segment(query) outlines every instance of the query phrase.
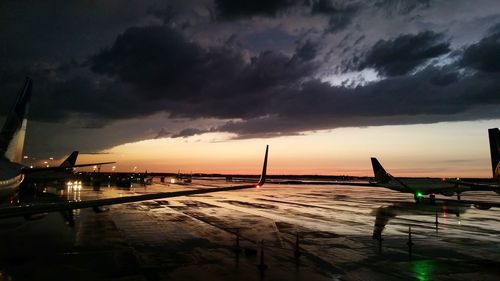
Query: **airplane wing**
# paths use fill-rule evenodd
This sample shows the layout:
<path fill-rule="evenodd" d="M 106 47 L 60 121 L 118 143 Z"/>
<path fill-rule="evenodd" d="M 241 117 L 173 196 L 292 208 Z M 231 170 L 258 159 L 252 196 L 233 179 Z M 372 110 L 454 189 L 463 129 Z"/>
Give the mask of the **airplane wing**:
<path fill-rule="evenodd" d="M 254 188 L 258 185 L 244 185 L 240 186 L 236 186 L 215 188 L 209 188 L 179 191 L 159 193 L 155 193 L 132 196 L 81 201 L 75 201 L 33 204 L 22 205 L 3 208 L 0 208 L 0 219 L 3 218 L 32 215 L 42 213 L 65 211 L 76 209 L 88 208 L 119 204 L 142 201 L 183 196 L 202 194 L 225 191 L 231 191 L 245 189 Z"/>
<path fill-rule="evenodd" d="M 193 195 L 227 191 L 231 191 L 254 188 L 258 188 L 264 185 L 266 178 L 268 151 L 268 145 L 266 148 L 262 173 L 260 179 L 256 184 L 250 185 L 242 185 L 226 187 L 206 188 L 178 191 L 157 193 L 145 194 L 133 196 L 101 199 L 81 201 L 54 202 L 50 203 L 33 203 L 10 207 L 0 208 L 0 219 L 5 218 L 22 216 L 26 216 L 43 213 L 65 211 L 84 208 L 92 208 L 109 205 L 126 203 L 158 199 Z"/>
<path fill-rule="evenodd" d="M 101 163 L 96 163 L 80 164 L 76 164 L 71 167 L 77 168 L 75 167 L 80 167 L 97 166 L 102 165 L 113 164 L 117 162 L 99 162 Z"/>

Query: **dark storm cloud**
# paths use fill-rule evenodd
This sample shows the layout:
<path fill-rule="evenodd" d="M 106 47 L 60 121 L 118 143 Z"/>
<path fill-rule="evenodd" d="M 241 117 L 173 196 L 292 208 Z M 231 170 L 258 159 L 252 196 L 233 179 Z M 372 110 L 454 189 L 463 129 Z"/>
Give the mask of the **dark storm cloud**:
<path fill-rule="evenodd" d="M 74 66 L 72 70 L 75 74 L 57 66 L 49 66 L 45 68 L 23 69 L 18 71 L 6 70 L 1 77 L 8 82 L 1 85 L 3 91 L 9 93 L 9 97 L 13 99 L 23 77 L 22 73 L 29 73 L 35 82 L 36 90 L 31 118 L 35 120 L 48 121 L 66 120 L 72 117 L 80 117 L 86 121 L 80 124 L 88 127 L 101 127 L 114 120 L 144 116 L 160 111 L 168 111 L 172 118 L 202 118 L 206 117 L 227 118 L 247 118 L 265 113 L 268 106 L 262 101 L 275 92 L 298 84 L 312 74 L 315 65 L 308 61 L 314 54 L 314 47 L 312 43 L 307 43 L 297 50 L 297 54 L 290 57 L 283 54 L 270 51 L 263 52 L 245 61 L 241 53 L 224 47 L 205 49 L 198 45 L 187 40 L 180 32 L 165 26 L 132 27 L 117 37 L 112 47 L 105 49 L 90 59 L 89 66 L 95 73 L 80 73 L 83 66 Z"/>
<path fill-rule="evenodd" d="M 258 109 L 264 110 L 261 100 L 276 89 L 296 85 L 313 73 L 314 65 L 308 61 L 314 56 L 314 47 L 312 43 L 307 43 L 297 50 L 297 55 L 290 57 L 283 54 L 269 51 L 263 52 L 251 58 L 249 62 L 245 61 L 241 53 L 225 47 L 204 49 L 200 46 L 187 40 L 182 34 L 172 28 L 161 26 L 131 28 L 118 37 L 112 47 L 91 58 L 91 67 L 95 72 L 117 78 L 121 81 L 133 86 L 141 97 L 167 100 L 172 107 L 164 107 L 175 117 L 197 118 L 202 117 L 232 118 L 249 117 L 245 114 L 258 114 Z"/>
<path fill-rule="evenodd" d="M 231 0 L 215 0 L 215 7 L 222 16 L 230 18 L 245 17 L 256 15 L 276 16 L 280 11 L 288 9 L 293 6 L 309 8 L 312 14 L 322 14 L 329 15 L 338 13 L 347 7 L 352 7 L 361 5 L 360 1 L 324 0 Z M 384 3 L 377 3 L 376 5 L 382 6 L 387 5 Z"/>
<path fill-rule="evenodd" d="M 315 80 L 304 83 L 300 89 L 283 96 L 281 100 L 275 100 L 272 114 L 256 118 L 240 121 L 232 121 L 214 130 L 229 132 L 237 134 L 237 138 L 260 137 L 270 137 L 284 135 L 291 135 L 306 131 L 351 126 L 369 126 L 395 124 L 407 124 L 430 123 L 441 121 L 474 120 L 480 118 L 499 118 L 500 114 L 494 110 L 476 110 L 484 106 L 500 105 L 500 98 L 498 94 L 500 86 L 496 81 L 500 78 L 498 74 L 479 73 L 472 76 L 462 77 L 453 69 L 430 67 L 414 75 L 410 76 L 399 76 L 355 88 L 347 88 L 335 86 Z"/>
<path fill-rule="evenodd" d="M 395 12 L 401 14 L 409 14 L 415 10 L 425 8 L 429 8 L 431 4 L 432 0 L 378 0 L 373 4 L 377 7 L 385 10 L 391 13 Z"/>
<path fill-rule="evenodd" d="M 250 17 L 255 15 L 272 16 L 276 16 L 278 12 L 286 8 L 288 8 L 298 3 L 302 2 L 302 0 L 215 0 L 215 6 L 218 12 L 218 17 L 225 19 L 233 19 L 243 17 Z"/>
<path fill-rule="evenodd" d="M 450 52 L 449 42 L 443 42 L 444 35 L 430 31 L 427 31 L 416 34 L 405 34 L 391 40 L 379 40 L 359 63 L 358 69 L 360 70 L 364 68 L 371 67 L 378 71 L 380 74 L 388 76 L 403 75 L 411 71 L 429 59 L 443 55 Z"/>
<path fill-rule="evenodd" d="M 217 12 L 217 18 L 227 20 L 233 20 L 249 18 L 253 16 L 260 16 L 275 17 L 287 13 L 293 13 L 290 8 L 296 8 L 300 11 L 301 9 L 312 16 L 321 15 L 329 18 L 329 23 L 326 31 L 334 33 L 344 29 L 350 24 L 357 13 L 362 7 L 361 2 L 357 1 L 321 0 L 234 0 L 215 0 L 215 8 Z"/>
<path fill-rule="evenodd" d="M 354 6 L 349 6 L 340 10 L 334 13 L 330 16 L 329 23 L 327 31 L 330 32 L 334 33 L 343 30 L 347 27 L 352 23 L 353 19 L 358 11 L 359 6 L 356 6 L 352 5 Z"/>
<path fill-rule="evenodd" d="M 154 102 L 138 95 L 131 86 L 111 80 L 95 77 L 90 74 L 80 73 L 72 74 L 64 73 L 66 68 L 54 67 L 40 68 L 34 67 L 17 70 L 8 68 L 5 72 L 0 72 L 0 76 L 5 80 L 0 85 L 0 91 L 5 94 L 6 104 L 11 104 L 20 88 L 25 75 L 29 75 L 34 81 L 32 102 L 30 108 L 30 120 L 49 122 L 71 122 L 71 125 L 88 128 L 99 128 L 116 120 L 148 115 L 163 109 L 162 103 Z M 0 109 L 0 115 L 5 115 L 9 107 L 3 105 Z"/>
<path fill-rule="evenodd" d="M 309 4 L 311 7 L 311 15 L 321 15 L 329 17 L 328 26 L 325 31 L 334 33 L 344 29 L 351 24 L 354 18 L 359 11 L 362 7 L 361 3 L 354 1 L 321 0 L 316 1 L 310 1 Z"/>
<path fill-rule="evenodd" d="M 351 25 L 356 17 L 364 10 L 381 10 L 385 16 L 391 16 L 408 15 L 416 11 L 429 8 L 431 4 L 431 0 L 384 0 L 372 1 L 352 0 L 348 1 L 340 0 L 257 0 L 215 0 L 216 19 L 229 20 L 234 20 L 247 19 L 255 16 L 259 16 L 275 18 L 291 15 L 301 15 L 326 17 L 328 20 L 328 24 L 323 31 L 329 33 L 336 33 L 344 30 Z M 309 28 L 318 28 L 312 26 Z"/>
<path fill-rule="evenodd" d="M 480 71 L 489 72 L 500 72 L 500 24 L 495 26 L 491 30 L 491 34 L 486 37 L 482 39 L 477 43 L 472 45 L 466 49 L 460 62 L 462 66 L 469 67 L 473 68 Z"/>
<path fill-rule="evenodd" d="M 117 76 L 122 80 L 133 84 L 152 93 L 166 85 L 171 85 L 197 71 L 196 67 L 202 66 L 205 62 L 203 51 L 198 45 L 187 41 L 181 33 L 170 28 L 161 26 L 148 26 L 144 27 L 134 27 L 126 30 L 123 34 L 119 35 L 111 48 L 107 49 L 92 57 L 91 62 L 91 69 L 97 73 L 113 76 Z"/>
<path fill-rule="evenodd" d="M 338 12 L 339 10 L 336 4 L 339 1 L 329 0 L 320 0 L 316 1 L 313 1 L 311 4 L 312 8 L 311 12 L 314 14 L 333 14 Z"/>
<path fill-rule="evenodd" d="M 500 117 L 490 106 L 498 106 L 499 57 L 499 27 L 493 27 L 482 40 L 478 36 L 498 18 L 494 11 L 498 1 L 482 0 L 469 12 L 467 1 L 384 0 L 366 1 L 308 0 L 229 1 L 221 0 L 172 0 L 165 2 L 121 1 L 114 0 L 102 2 L 57 1 L 58 9 L 40 4 L 6 1 L 0 10 L 0 59 L 0 92 L 4 93 L 0 107 L 0 115 L 6 112 L 27 74 L 35 80 L 31 113 L 32 124 L 28 144 L 40 151 L 55 147 L 69 151 L 78 143 L 82 150 L 93 151 L 123 143 L 157 137 L 181 137 L 208 132 L 232 132 L 236 138 L 265 137 L 300 134 L 305 131 L 351 126 L 424 123 L 455 120 L 471 120 Z M 381 76 L 375 78 L 365 75 L 365 68 L 374 68 Z M 348 69 L 336 72 L 342 61 L 351 61 Z M 448 52 L 456 54 L 438 62 Z"/>
<path fill-rule="evenodd" d="M 165 129 L 165 128 L 161 128 L 160 130 L 155 137 L 155 139 L 168 137 L 172 135 L 173 134 Z"/>
<path fill-rule="evenodd" d="M 88 55 L 113 42 L 114 36 L 125 28 L 146 21 L 148 16 L 147 10 L 160 0 L 152 0 L 147 3 L 142 0 L 130 0 L 125 4 L 120 0 L 96 1 L 80 1 L 54 0 L 49 2 L 39 1 L 1 1 L 0 6 L 0 59 L 3 65 L 10 63 L 14 64 L 21 63 L 29 64 L 35 61 L 66 61 L 72 58 Z"/>
<path fill-rule="evenodd" d="M 296 56 L 301 59 L 306 61 L 311 60 L 315 58 L 317 53 L 317 45 L 312 42 L 308 40 L 303 44 L 298 46 L 296 52 Z"/>
<path fill-rule="evenodd" d="M 132 27 L 119 35 L 113 45 L 92 57 L 89 62 L 92 70 L 106 76 L 93 81 L 89 76 L 65 76 L 58 72 L 61 68 L 47 69 L 34 81 L 41 81 L 37 86 L 44 98 L 37 105 L 34 114 L 41 120 L 55 120 L 68 118 L 75 115 L 86 117 L 86 127 L 104 126 L 109 121 L 149 115 L 155 112 L 167 111 L 171 118 L 209 118 L 238 120 L 208 129 L 191 127 L 172 134 L 163 128 L 155 137 L 183 137 L 210 132 L 229 132 L 237 134 L 237 138 L 281 136 L 297 134 L 304 131 L 350 126 L 364 126 L 390 124 L 410 124 L 422 122 L 433 122 L 458 118 L 464 120 L 473 120 L 481 115 L 466 115 L 480 105 L 500 104 L 500 99 L 495 95 L 500 89 L 497 82 L 498 75 L 481 71 L 469 76 L 460 75 L 456 66 L 439 67 L 429 67 L 412 75 L 400 75 L 355 87 L 334 86 L 313 77 L 316 64 L 309 61 L 316 55 L 316 44 L 308 41 L 298 46 L 295 53 L 289 56 L 274 52 L 263 52 L 247 60 L 236 50 L 224 48 L 204 48 L 189 40 L 178 31 L 166 26 Z M 387 54 L 392 50 L 415 55 L 404 64 L 416 66 L 426 58 L 438 55 L 448 48 L 448 44 L 440 43 L 441 35 L 423 33 L 412 36 L 404 35 L 393 40 L 377 43 L 366 61 L 376 61 L 379 69 L 388 68 L 374 54 Z M 387 58 L 388 64 L 397 63 L 394 59 Z M 413 43 L 415 51 L 408 48 L 409 42 Z M 464 54 L 474 49 L 474 44 Z M 403 47 L 398 47 L 398 42 L 402 42 Z"/>
<path fill-rule="evenodd" d="M 187 137 L 191 136 L 206 133 L 211 131 L 209 130 L 203 130 L 195 128 L 187 128 L 180 131 L 180 132 L 176 134 L 171 136 L 172 138 Z"/>
<path fill-rule="evenodd" d="M 500 103 L 496 94 L 500 89 L 496 81 L 499 76 L 480 72 L 470 76 L 461 76 L 456 66 L 439 67 L 429 67 L 412 75 L 402 75 L 352 88 L 332 85 L 310 78 L 312 65 L 304 62 L 313 57 L 315 45 L 307 41 L 291 58 L 271 52 L 264 52 L 247 63 L 242 60 L 231 60 L 231 71 L 220 70 L 227 66 L 225 57 L 214 50 L 205 52 L 199 51 L 194 53 L 203 53 L 200 57 L 215 58 L 210 60 L 203 58 L 196 61 L 202 65 L 209 61 L 219 66 L 218 72 L 225 73 L 223 84 L 218 84 L 219 76 L 213 76 L 209 71 L 211 67 L 190 66 L 194 71 L 190 75 L 177 77 L 177 82 L 184 83 L 190 82 L 200 86 L 197 92 L 183 92 L 183 96 L 168 96 L 169 84 L 162 85 L 166 90 L 165 95 L 158 98 L 173 99 L 178 102 L 174 107 L 165 107 L 173 117 L 203 118 L 213 117 L 242 119 L 242 121 L 231 121 L 223 125 L 209 130 L 193 128 L 184 129 L 171 137 L 184 137 L 209 132 L 219 131 L 236 133 L 239 138 L 291 135 L 305 131 L 350 126 L 368 126 L 372 125 L 428 123 L 446 120 L 473 120 L 487 115 L 468 113 L 481 106 Z M 130 71 L 143 71 L 139 66 Z M 146 61 L 148 66 L 154 65 L 154 61 Z M 119 60 L 110 63 L 120 64 Z M 162 60 L 155 60 L 160 65 Z"/>

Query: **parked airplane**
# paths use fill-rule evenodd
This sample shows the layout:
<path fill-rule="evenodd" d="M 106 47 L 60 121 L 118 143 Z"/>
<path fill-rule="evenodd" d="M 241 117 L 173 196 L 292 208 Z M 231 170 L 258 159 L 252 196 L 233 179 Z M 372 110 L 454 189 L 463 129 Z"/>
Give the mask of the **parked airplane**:
<path fill-rule="evenodd" d="M 97 163 L 75 164 L 79 153 L 78 151 L 74 151 L 57 167 L 52 167 L 48 170 L 46 167 L 24 168 L 23 173 L 25 177 L 24 181 L 30 183 L 34 183 L 54 181 L 60 181 L 72 176 L 73 174 L 74 168 L 81 167 L 96 166 L 117 163 L 115 162 L 101 162 Z"/>
<path fill-rule="evenodd" d="M 428 178 L 398 178 L 393 176 L 386 171 L 377 159 L 372 157 L 371 160 L 375 178 L 371 185 L 379 186 L 401 192 L 410 193 L 414 195 L 415 201 L 420 201 L 425 195 L 429 195 L 430 199 L 434 199 L 436 194 L 441 194 L 447 196 L 457 195 L 457 199 L 460 200 L 460 193 L 468 191 L 493 191 L 500 194 L 500 185 L 496 185 L 482 184 L 469 182 L 458 180 L 443 180 Z M 489 136 L 491 159 L 493 178 L 500 182 L 500 132 L 498 128 L 488 130 Z"/>
<path fill-rule="evenodd" d="M 371 158 L 372 165 L 375 177 L 372 185 L 378 186 L 401 192 L 413 194 L 415 201 L 419 202 L 425 195 L 429 195 L 429 199 L 434 199 L 436 194 L 440 194 L 446 196 L 452 196 L 456 194 L 459 201 L 462 192 L 473 191 L 492 191 L 499 192 L 498 186 L 485 185 L 469 183 L 455 180 L 445 180 L 430 178 L 398 178 L 393 176 L 387 172 L 376 158 Z"/>
<path fill-rule="evenodd" d="M 464 213 L 470 208 L 475 208 L 481 210 L 488 210 L 491 208 L 500 208 L 500 202 L 492 202 L 473 200 L 466 200 L 436 199 L 432 197 L 430 198 L 421 198 L 418 200 L 419 204 L 404 202 L 397 202 L 390 205 L 378 208 L 374 214 L 376 215 L 373 234 L 373 239 L 381 239 L 384 228 L 391 219 L 400 215 L 431 215 L 443 213 L 450 213 L 455 214 L 460 218 L 460 214 Z M 458 189 L 459 192 L 467 191 L 486 190 L 500 193 L 499 185 L 500 183 L 500 130 L 497 128 L 488 129 L 493 179 L 497 180 L 497 185 L 480 184 L 461 181 L 459 180 L 447 180 L 447 182 L 459 187 L 463 186 L 467 188 Z M 389 182 L 400 182 L 399 187 L 396 185 L 389 188 L 405 192 L 422 192 L 420 197 L 423 197 L 422 188 L 414 185 L 410 188 L 407 182 L 403 183 L 402 180 L 393 177 L 387 173 L 376 159 L 372 158 L 373 169 L 378 171 L 378 179 L 380 183 L 384 181 Z M 456 189 L 451 192 L 457 192 Z M 440 193 L 438 188 L 437 193 Z M 448 189 L 443 192 L 448 192 Z"/>
<path fill-rule="evenodd" d="M 269 146 L 266 146 L 266 148 L 261 175 L 259 181 L 255 184 L 231 186 L 227 187 L 218 187 L 166 192 L 145 194 L 133 196 L 101 199 L 81 201 L 53 202 L 51 203 L 31 203 L 23 205 L 23 204 L 0 209 L 0 219 L 4 218 L 22 216 L 30 216 L 41 213 L 58 212 L 86 208 L 98 208 L 103 206 L 133 202 L 166 198 L 203 194 L 226 191 L 233 191 L 245 189 L 258 188 L 262 187 L 265 184 L 266 180 L 268 153 Z"/>
<path fill-rule="evenodd" d="M 23 88 L 20 92 L 14 106 L 8 115 L 4 125 L 0 133 L 0 194 L 12 194 L 18 186 L 23 182 L 25 167 L 20 164 L 24 143 L 27 120 L 28 106 L 32 90 L 32 80 L 27 78 Z M 85 201 L 76 201 L 41 203 L 36 203 L 32 202 L 24 204 L 2 208 L 0 208 L 0 218 L 20 216 L 32 216 L 38 214 L 71 210 L 91 207 L 96 208 L 108 205 L 157 199 L 202 194 L 225 191 L 232 191 L 253 188 L 258 188 L 264 185 L 266 178 L 268 151 L 267 145 L 264 158 L 264 162 L 260 179 L 256 184 L 225 187 L 219 187 L 179 191 L 146 194 L 134 196 L 91 200 Z"/>

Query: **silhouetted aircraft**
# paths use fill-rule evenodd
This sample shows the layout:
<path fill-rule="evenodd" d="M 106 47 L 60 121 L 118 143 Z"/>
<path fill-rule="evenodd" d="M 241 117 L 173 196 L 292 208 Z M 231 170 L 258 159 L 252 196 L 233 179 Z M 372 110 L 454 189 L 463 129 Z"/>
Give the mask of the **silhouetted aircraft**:
<path fill-rule="evenodd" d="M 100 199 L 83 201 L 51 202 L 53 203 L 38 203 L 22 204 L 5 208 L 0 208 L 0 218 L 4 218 L 20 216 L 30 216 L 36 214 L 54 212 L 58 212 L 76 209 L 87 208 L 98 208 L 103 206 L 141 201 L 192 195 L 203 194 L 226 191 L 233 191 L 254 188 L 260 188 L 265 184 L 267 167 L 268 151 L 268 145 L 266 148 L 262 171 L 259 181 L 255 184 L 224 187 L 205 188 L 201 189 L 188 190 L 168 192 L 155 193 L 124 197 Z"/>
<path fill-rule="evenodd" d="M 371 161 L 374 173 L 374 182 L 371 182 L 372 185 L 379 186 L 401 192 L 413 193 L 415 201 L 420 201 L 425 195 L 429 195 L 430 199 L 434 199 L 436 194 L 441 194 L 447 196 L 457 195 L 457 199 L 460 200 L 460 193 L 470 191 L 493 191 L 500 194 L 500 187 L 498 183 L 500 180 L 500 131 L 496 127 L 495 129 L 488 129 L 489 137 L 491 158 L 493 177 L 497 182 L 497 184 L 483 184 L 450 179 L 443 179 L 443 180 L 428 178 L 398 178 L 393 176 L 386 171 L 377 159 L 372 157 Z"/>
<path fill-rule="evenodd" d="M 22 182 L 24 178 L 24 172 L 26 168 L 20 164 L 23 150 L 27 119 L 28 107 L 32 89 L 32 80 L 27 78 L 14 106 L 10 112 L 0 133 L 0 193 L 11 195 Z M 111 198 L 82 201 L 72 201 L 41 203 L 32 202 L 3 208 L 0 208 L 0 218 L 23 216 L 27 217 L 50 212 L 58 212 L 91 207 L 95 209 L 108 205 L 175 197 L 226 191 L 232 191 L 253 188 L 258 188 L 264 185 L 266 178 L 268 151 L 268 145 L 266 148 L 261 176 L 257 184 L 209 188 L 190 190 L 156 193 L 125 197 Z M 51 167 L 42 169 L 51 170 L 58 169 L 59 167 Z"/>
<path fill-rule="evenodd" d="M 413 194 L 415 201 L 420 201 L 425 195 L 429 195 L 430 199 L 434 199 L 436 194 L 439 194 L 447 196 L 452 196 L 456 194 L 458 199 L 460 199 L 460 193 L 467 191 L 474 191 L 485 190 L 490 191 L 494 189 L 490 186 L 486 186 L 474 188 L 466 185 L 459 184 L 453 181 L 430 178 L 399 178 L 393 176 L 387 172 L 376 158 L 371 158 L 372 165 L 374 173 L 374 181 L 370 183 L 375 186 L 383 187 L 400 192 Z"/>
<path fill-rule="evenodd" d="M 396 178 L 389 174 L 385 170 L 376 158 L 371 158 L 375 179 L 374 185 L 383 187 L 402 192 L 413 193 L 418 204 L 407 202 L 403 202 L 393 203 L 392 205 L 378 208 L 375 214 L 376 216 L 373 235 L 373 239 L 380 239 L 383 231 L 386 225 L 391 219 L 400 215 L 430 215 L 442 213 L 451 213 L 459 216 L 470 208 L 474 208 L 482 210 L 487 210 L 493 207 L 500 208 L 500 202 L 492 202 L 473 200 L 460 200 L 460 193 L 466 191 L 492 191 L 500 193 L 498 184 L 481 184 L 455 180 L 418 179 Z M 488 130 L 489 136 L 491 159 L 493 178 L 500 183 L 500 132 L 498 128 Z M 444 199 L 436 199 L 434 194 L 441 194 L 451 196 L 456 192 L 458 200 Z M 431 196 L 427 199 L 422 197 L 427 194 Z"/>
<path fill-rule="evenodd" d="M 74 151 L 57 167 L 41 167 L 29 168 L 27 167 L 23 168 L 23 173 L 25 177 L 24 181 L 31 183 L 42 182 L 55 181 L 59 181 L 64 180 L 73 175 L 74 169 L 78 167 L 82 167 L 97 166 L 116 163 L 117 162 L 104 162 L 81 164 L 75 164 L 79 153 L 78 151 Z"/>
<path fill-rule="evenodd" d="M 489 184 L 469 182 L 458 179 L 415 178 L 407 178 L 395 177 L 387 172 L 377 159 L 372 156 L 371 161 L 375 179 L 368 184 L 364 183 L 345 183 L 349 185 L 370 186 L 377 186 L 386 188 L 400 192 L 413 194 L 415 201 L 420 202 L 427 194 L 431 200 L 435 200 L 435 195 L 440 194 L 446 196 L 451 196 L 456 195 L 458 200 L 461 200 L 461 193 L 471 191 L 493 191 L 500 195 L 500 130 L 496 128 L 488 130 L 489 136 L 491 159 L 493 177 L 496 182 L 495 184 Z"/>

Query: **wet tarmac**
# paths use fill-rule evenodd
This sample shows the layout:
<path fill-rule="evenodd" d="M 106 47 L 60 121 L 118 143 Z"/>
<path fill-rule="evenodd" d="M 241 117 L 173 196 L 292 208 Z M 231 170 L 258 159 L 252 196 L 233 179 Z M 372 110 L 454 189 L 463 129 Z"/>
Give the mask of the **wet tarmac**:
<path fill-rule="evenodd" d="M 266 184 L 263 188 L 141 202 L 110 206 L 108 212 L 96 212 L 90 209 L 75 210 L 72 215 L 53 213 L 37 220 L 7 219 L 0 221 L 0 237 L 2 244 L 0 251 L 0 280 L 343 280 L 500 280 L 500 209 L 481 210 L 464 206 L 416 206 L 411 195 L 398 193 L 382 188 L 327 185 L 286 185 Z M 191 185 L 166 185 L 156 184 L 145 187 L 138 186 L 128 190 L 102 186 L 98 192 L 87 186 L 72 186 L 59 190 L 49 187 L 46 200 L 82 200 L 215 186 L 227 186 L 227 182 L 193 180 Z M 486 191 L 473 194 L 463 194 L 462 199 L 482 199 L 500 201 L 500 196 Z M 407 233 L 411 226 L 411 244 Z"/>

